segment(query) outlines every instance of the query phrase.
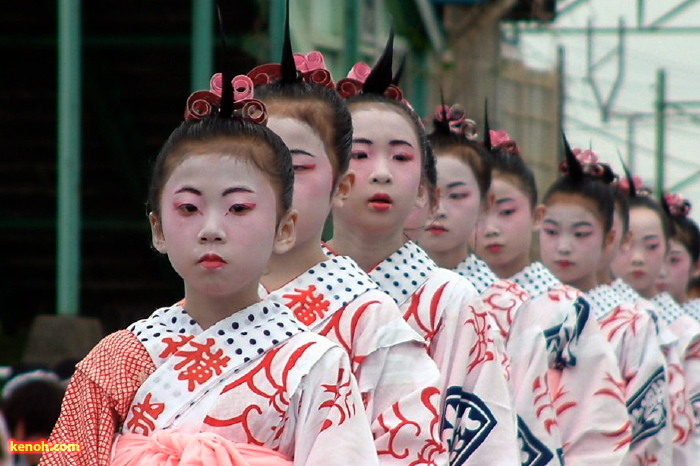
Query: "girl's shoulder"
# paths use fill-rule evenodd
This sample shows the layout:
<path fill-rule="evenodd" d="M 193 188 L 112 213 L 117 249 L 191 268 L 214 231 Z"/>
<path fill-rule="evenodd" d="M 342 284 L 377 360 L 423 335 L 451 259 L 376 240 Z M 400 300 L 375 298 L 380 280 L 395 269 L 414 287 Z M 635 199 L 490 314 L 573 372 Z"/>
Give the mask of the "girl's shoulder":
<path fill-rule="evenodd" d="M 110 394 L 120 390 L 122 386 L 135 384 L 139 386 L 154 371 L 155 367 L 146 349 L 133 333 L 127 330 L 120 330 L 104 337 L 76 367 L 94 383 Z"/>

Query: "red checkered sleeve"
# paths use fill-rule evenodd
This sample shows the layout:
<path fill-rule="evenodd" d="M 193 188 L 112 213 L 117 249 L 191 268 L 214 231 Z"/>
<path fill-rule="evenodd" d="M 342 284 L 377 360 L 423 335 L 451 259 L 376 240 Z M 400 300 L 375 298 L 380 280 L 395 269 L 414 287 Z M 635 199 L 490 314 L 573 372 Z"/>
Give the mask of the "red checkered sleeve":
<path fill-rule="evenodd" d="M 109 465 L 114 435 L 119 429 L 125 418 L 138 388 L 156 368 L 145 348 L 132 333 L 126 330 L 121 330 L 106 337 L 79 363 L 67 389 L 63 402 L 60 416 L 49 438 L 49 444 L 64 443 L 79 445 L 80 452 L 50 452 L 43 455 L 40 466 L 64 465 L 87 466 Z"/>

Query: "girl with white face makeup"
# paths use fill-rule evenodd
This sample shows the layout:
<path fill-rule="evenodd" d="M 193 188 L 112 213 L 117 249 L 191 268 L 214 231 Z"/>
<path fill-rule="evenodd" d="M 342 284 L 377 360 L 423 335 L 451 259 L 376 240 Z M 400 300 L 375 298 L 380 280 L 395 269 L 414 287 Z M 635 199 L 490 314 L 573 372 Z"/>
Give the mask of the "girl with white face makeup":
<path fill-rule="evenodd" d="M 293 162 L 282 140 L 262 124 L 266 119 L 265 106 L 250 94 L 235 101 L 230 76 L 224 76 L 222 89 L 195 92 L 188 100 L 186 119 L 168 138 L 155 162 L 149 200 L 153 247 L 166 256 L 182 279 L 186 296 L 182 303 L 159 309 L 149 317 L 103 339 L 77 367 L 66 392 L 61 415 L 48 442 L 80 444 L 79 453 L 46 453 L 41 462 L 48 465 L 205 464 L 265 464 L 276 465 L 379 464 L 348 355 L 340 346 L 298 324 L 287 307 L 258 296 L 258 283 L 272 253 L 282 254 L 294 245 L 296 215 L 292 208 Z M 251 79 L 239 75 L 234 82 L 253 88 Z"/>
<path fill-rule="evenodd" d="M 580 291 L 561 282 L 541 262 L 530 263 L 531 232 L 540 226 L 545 211 L 542 206 L 536 210 L 537 192 L 532 172 L 520 156 L 517 146 L 504 131 L 490 133 L 493 172 L 492 191 L 495 198 L 492 206 L 480 219 L 472 246 L 478 255 L 488 263 L 497 276 L 515 281 L 531 295 L 531 306 L 536 310 L 525 325 L 544 329 L 549 357 L 548 385 L 554 394 L 554 405 L 564 447 L 563 456 L 567 464 L 620 464 L 626 454 L 630 433 L 620 373 L 612 346 L 607 342 Z M 615 397 L 601 396 L 601 393 L 617 393 Z"/>
<path fill-rule="evenodd" d="M 660 205 L 642 191 L 640 182 L 628 175 L 622 188 L 628 191 L 629 223 L 631 242 L 629 249 L 620 251 L 613 261 L 612 270 L 618 277 L 612 285 L 616 292 L 651 314 L 657 320 L 658 332 L 666 362 L 670 402 L 670 420 L 673 430 L 673 464 L 694 464 L 700 451 L 700 439 L 696 424 L 696 415 L 693 410 L 692 400 L 699 398 L 700 386 L 700 365 L 696 362 L 700 355 L 700 327 L 692 318 L 688 317 L 668 293 L 658 293 L 655 283 L 663 266 L 669 238 L 672 233 L 672 224 Z"/>
<path fill-rule="evenodd" d="M 607 340 L 614 348 L 620 372 L 623 376 L 622 386 L 631 428 L 631 436 L 624 464 L 635 464 L 653 459 L 661 464 L 671 464 L 671 426 L 668 402 L 668 386 L 664 367 L 665 361 L 654 323 L 649 313 L 624 300 L 607 282 L 599 283 L 600 268 L 609 268 L 613 249 L 619 249 L 618 238 L 622 237 L 621 220 L 615 221 L 615 199 L 611 183 L 615 178 L 609 166 L 599 163 L 597 154 L 591 150 L 571 150 L 566 144 L 567 156 L 564 175 L 552 185 L 545 196 L 541 210 L 540 251 L 542 261 L 554 275 L 564 283 L 575 287 L 582 291 Z"/>
<path fill-rule="evenodd" d="M 503 343 L 493 327 L 488 312 L 481 307 L 476 291 L 467 280 L 452 272 L 439 268 L 421 248 L 404 238 L 404 226 L 414 207 L 428 202 L 427 177 L 433 161 L 423 127 L 416 114 L 401 101 L 401 91 L 391 84 L 391 50 L 387 50 L 364 82 L 344 80 L 337 84 L 342 95 L 348 95 L 348 89 L 361 91 L 347 101 L 353 123 L 353 143 L 350 167 L 355 174 L 355 184 L 345 203 L 333 208 L 334 238 L 328 243 L 329 253 L 350 255 L 399 306 L 406 320 L 427 341 L 428 351 L 440 370 L 441 435 L 447 446 L 450 464 L 520 464 L 516 435 L 516 422 L 511 392 L 503 365 Z"/>
<path fill-rule="evenodd" d="M 404 320 L 395 302 L 375 284 L 349 256 L 327 257 L 322 249 L 321 234 L 332 205 L 341 206 L 349 194 L 355 174 L 348 170 L 351 147 L 352 121 L 344 101 L 332 87 L 332 80 L 321 85 L 310 76 L 328 74 L 319 51 L 304 55 L 296 54 L 294 74 L 273 78 L 273 82 L 258 90 L 270 113 L 268 126 L 281 137 L 291 152 L 295 176 L 293 204 L 298 213 L 296 245 L 282 254 L 272 254 L 267 271 L 261 279 L 267 297 L 290 307 L 298 321 L 341 345 L 352 360 L 352 370 L 358 382 L 380 462 L 387 465 L 431 460 L 437 465 L 447 464 L 447 456 L 438 431 L 439 395 L 438 391 L 439 371 L 425 350 L 424 340 Z M 284 49 L 282 70 L 291 59 L 291 48 Z"/>
<path fill-rule="evenodd" d="M 558 428 L 552 421 L 556 418 L 552 403 L 552 396 L 546 383 L 548 364 L 545 338 L 542 328 L 535 326 L 524 327 L 521 323 L 533 320 L 527 314 L 537 311 L 528 304 L 529 294 L 513 281 L 497 278 L 485 263 L 469 252 L 469 240 L 472 236 L 480 212 L 486 208 L 491 180 L 490 156 L 482 143 L 468 139 L 467 133 L 473 134 L 475 124 L 465 118 L 463 110 L 457 105 L 450 107 L 443 105 L 436 108 L 433 123 L 434 130 L 428 138 L 437 160 L 437 189 L 440 194 L 437 208 L 433 220 L 425 225 L 420 235 L 416 235 L 416 242 L 442 267 L 449 268 L 466 278 L 475 286 L 506 344 L 506 350 L 511 362 L 510 380 L 515 396 L 515 406 L 517 410 L 522 463 L 538 458 L 545 464 L 558 464 L 562 443 Z"/>

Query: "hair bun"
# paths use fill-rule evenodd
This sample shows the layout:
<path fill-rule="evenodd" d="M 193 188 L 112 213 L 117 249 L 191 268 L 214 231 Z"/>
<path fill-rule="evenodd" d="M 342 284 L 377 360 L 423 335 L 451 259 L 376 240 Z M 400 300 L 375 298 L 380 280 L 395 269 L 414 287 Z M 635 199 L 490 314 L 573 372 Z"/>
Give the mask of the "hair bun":
<path fill-rule="evenodd" d="M 441 129 L 445 127 L 445 133 L 448 129 L 452 133 L 465 136 L 468 140 L 476 140 L 478 137 L 478 131 L 476 123 L 474 120 L 466 118 L 466 112 L 459 104 L 455 104 L 450 107 L 444 104 L 436 107 L 434 114 L 434 126 Z"/>
<path fill-rule="evenodd" d="M 489 130 L 491 145 L 492 149 L 507 153 L 516 156 L 520 156 L 520 151 L 516 141 L 512 140 L 509 135 L 505 130 Z"/>
<path fill-rule="evenodd" d="M 682 195 L 678 193 L 665 193 L 664 196 L 664 200 L 668 207 L 669 212 L 672 216 L 679 217 L 688 217 L 690 213 L 691 209 L 691 203 Z"/>
<path fill-rule="evenodd" d="M 267 121 L 267 113 L 265 105 L 260 101 L 254 98 L 254 82 L 248 75 L 237 75 L 231 81 L 233 92 L 233 109 L 234 115 L 251 121 L 255 123 L 265 125 Z M 185 121 L 200 120 L 210 116 L 216 109 L 221 107 L 222 103 L 223 78 L 221 73 L 215 73 L 210 80 L 210 89 L 197 91 L 191 94 L 187 100 L 184 117 Z"/>

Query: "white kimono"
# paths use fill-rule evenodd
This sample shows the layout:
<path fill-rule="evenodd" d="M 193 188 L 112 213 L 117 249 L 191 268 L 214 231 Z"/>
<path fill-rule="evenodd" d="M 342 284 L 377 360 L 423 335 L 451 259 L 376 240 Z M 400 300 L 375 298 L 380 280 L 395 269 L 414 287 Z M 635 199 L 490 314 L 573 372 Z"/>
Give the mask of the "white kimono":
<path fill-rule="evenodd" d="M 666 366 L 669 396 L 670 416 L 670 421 L 673 455 L 673 465 L 695 465 L 697 457 L 700 453 L 700 436 L 695 421 L 693 410 L 688 397 L 686 376 L 684 366 L 684 358 L 679 338 L 662 317 L 658 304 L 644 298 L 625 282 L 618 278 L 612 283 L 612 287 L 628 302 L 634 302 L 638 308 L 643 309 L 651 315 L 656 325 L 662 351 L 666 360 Z"/>
<path fill-rule="evenodd" d="M 487 311 L 482 308 L 475 290 L 467 280 L 451 271 L 437 267 L 427 254 L 414 243 L 409 241 L 393 254 L 373 268 L 368 275 L 393 298 L 403 313 L 403 318 L 427 341 L 429 354 L 437 364 L 441 374 L 440 387 L 442 391 L 441 434 L 448 447 L 450 465 L 457 466 L 469 464 L 512 465 L 519 464 L 516 421 L 512 395 L 504 366 L 506 358 L 501 340 L 492 325 L 492 320 Z"/>
<path fill-rule="evenodd" d="M 652 302 L 657 305 L 660 317 L 679 338 L 679 351 L 682 357 L 686 383 L 686 393 L 693 409 L 696 426 L 700 428 L 700 324 L 691 317 L 687 315 L 681 306 L 667 293 L 660 293 L 653 298 Z"/>
<path fill-rule="evenodd" d="M 350 357 L 352 370 L 357 380 L 367 412 L 380 462 L 385 465 L 424 464 L 447 465 L 447 454 L 439 433 L 439 411 L 440 395 L 438 387 L 440 375 L 436 365 L 428 354 L 424 340 L 405 322 L 397 305 L 386 293 L 382 292 L 364 271 L 348 256 L 336 256 L 311 268 L 284 286 L 268 294 L 267 298 L 285 305 L 290 308 L 297 319 L 311 330 L 328 338 L 343 347 Z"/>
<path fill-rule="evenodd" d="M 548 369 L 548 354 L 543 329 L 537 325 L 525 326 L 524 323 L 537 320 L 527 315 L 538 311 L 530 305 L 530 295 L 515 282 L 497 277 L 485 262 L 472 255 L 459 264 L 453 270 L 468 279 L 475 287 L 493 318 L 504 341 L 510 361 L 510 380 L 515 396 L 515 406 L 518 417 L 518 433 L 521 451 L 521 464 L 525 466 L 554 465 L 563 464 L 562 453 L 562 443 L 547 377 Z"/>
<path fill-rule="evenodd" d="M 549 355 L 550 381 L 554 395 L 554 405 L 563 442 L 564 458 L 567 465 L 620 465 L 625 458 L 631 439 L 631 431 L 625 404 L 623 383 L 612 346 L 607 342 L 590 310 L 590 305 L 582 296 L 581 292 L 560 282 L 540 262 L 535 262 L 510 278 L 532 295 L 531 305 L 536 312 L 529 314 L 535 321 L 523 323 L 527 326 L 536 325 L 544 329 Z"/>
<path fill-rule="evenodd" d="M 378 464 L 377 457 L 359 392 L 345 351 L 333 342 L 301 327 L 286 307 L 266 300 L 238 312 L 204 330 L 178 305 L 158 310 L 148 318 L 132 324 L 129 329 L 148 350 L 156 369 L 143 383 L 137 392 L 122 428 L 122 433 L 135 433 L 148 436 L 161 429 L 175 429 L 183 433 L 213 432 L 230 441 L 261 445 L 284 454 L 300 465 L 355 465 Z"/>
<path fill-rule="evenodd" d="M 585 293 L 601 329 L 614 348 L 625 385 L 625 398 L 632 430 L 630 448 L 625 464 L 631 465 L 650 463 L 654 461 L 658 464 L 672 464 L 671 431 L 665 427 L 671 423 L 666 421 L 670 414 L 668 384 L 666 377 L 666 362 L 652 317 L 633 303 L 625 300 L 610 285 L 602 284 Z"/>

